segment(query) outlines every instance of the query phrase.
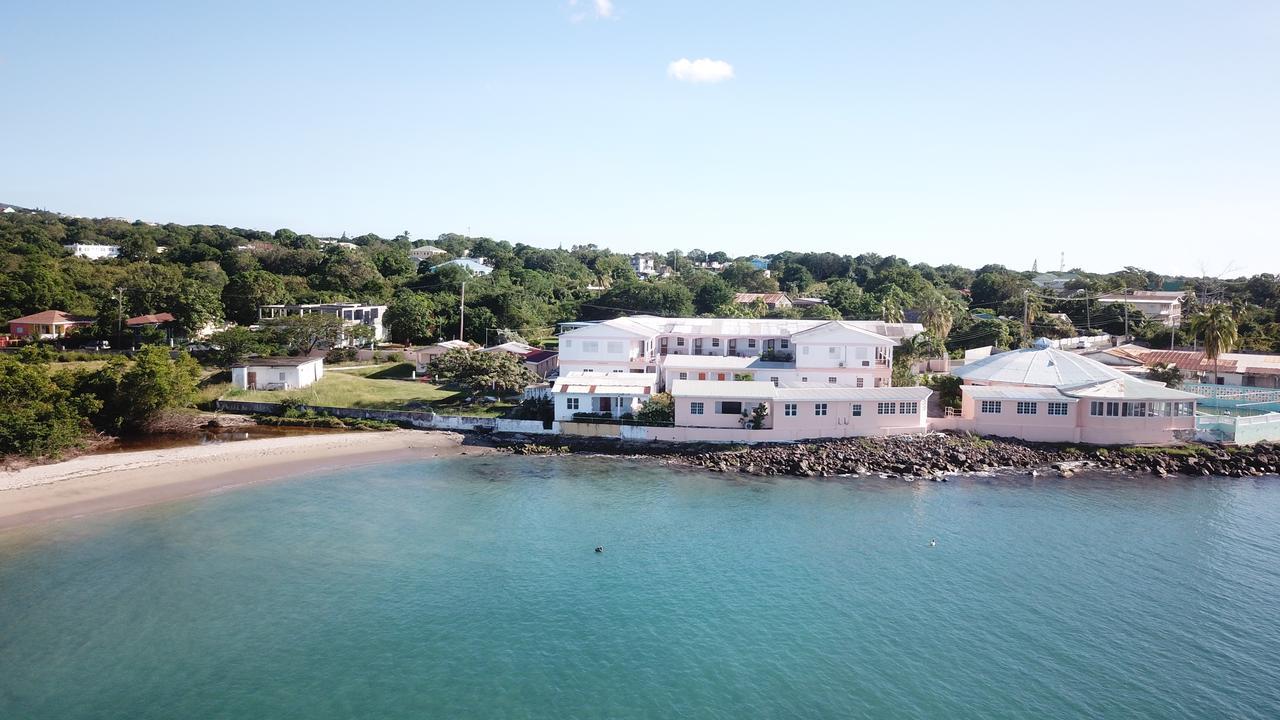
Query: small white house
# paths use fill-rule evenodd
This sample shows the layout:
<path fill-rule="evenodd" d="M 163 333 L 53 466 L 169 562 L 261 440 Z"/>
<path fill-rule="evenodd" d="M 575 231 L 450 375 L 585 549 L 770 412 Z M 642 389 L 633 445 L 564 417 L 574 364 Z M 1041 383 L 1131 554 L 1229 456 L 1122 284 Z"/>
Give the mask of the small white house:
<path fill-rule="evenodd" d="M 233 386 L 238 389 L 257 390 L 289 390 L 307 387 L 323 377 L 324 371 L 323 357 L 263 357 L 251 359 L 233 366 L 231 370 Z"/>
<path fill-rule="evenodd" d="M 82 244 L 64 244 L 64 248 L 71 252 L 73 255 L 93 260 L 115 258 L 119 256 L 119 246 L 114 245 Z"/>

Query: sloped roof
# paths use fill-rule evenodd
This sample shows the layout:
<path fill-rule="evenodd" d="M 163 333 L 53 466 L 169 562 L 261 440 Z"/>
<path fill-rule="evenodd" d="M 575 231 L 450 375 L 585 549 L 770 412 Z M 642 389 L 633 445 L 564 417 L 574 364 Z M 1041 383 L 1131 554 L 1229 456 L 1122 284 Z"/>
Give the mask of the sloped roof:
<path fill-rule="evenodd" d="M 952 373 L 970 383 L 994 383 L 1051 387 L 1076 386 L 1125 377 L 1124 373 L 1102 363 L 1083 356 L 1049 347 L 1039 347 L 1000 353 L 954 369 Z"/>
<path fill-rule="evenodd" d="M 47 310 L 8 321 L 10 323 L 55 324 L 91 324 L 95 322 L 94 318 L 88 317 L 74 316 L 59 310 Z"/>
<path fill-rule="evenodd" d="M 834 334 L 840 334 L 851 335 L 860 339 L 876 342 L 882 342 L 894 345 L 899 344 L 897 339 L 880 334 L 846 321 L 830 321 L 819 326 L 793 334 L 793 340 L 797 342 L 809 340 L 823 335 Z"/>
<path fill-rule="evenodd" d="M 150 314 L 142 315 L 127 319 L 125 322 L 126 326 L 132 327 L 155 324 L 161 324 L 175 321 L 175 317 L 169 313 L 159 313 L 155 314 Z"/>
<path fill-rule="evenodd" d="M 1150 382 L 1129 376 L 1123 376 L 1115 379 L 1086 384 L 1081 386 L 1059 388 L 1064 394 L 1079 398 L 1120 398 L 1128 400 L 1150 400 L 1159 401 L 1196 400 L 1203 399 L 1199 395 L 1167 387 L 1161 383 Z"/>
<path fill-rule="evenodd" d="M 232 367 L 236 368 L 247 367 L 292 367 L 315 362 L 319 362 L 323 363 L 323 358 L 319 357 L 298 356 L 296 357 L 264 357 L 252 358 L 245 361 L 233 364 Z"/>

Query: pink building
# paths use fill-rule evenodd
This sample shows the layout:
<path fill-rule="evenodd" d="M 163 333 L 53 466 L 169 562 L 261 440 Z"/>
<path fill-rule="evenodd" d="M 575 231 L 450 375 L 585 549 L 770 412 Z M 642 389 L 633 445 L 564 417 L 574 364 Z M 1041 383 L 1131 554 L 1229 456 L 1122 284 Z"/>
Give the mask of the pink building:
<path fill-rule="evenodd" d="M 962 430 L 980 434 L 1046 442 L 1079 442 L 1095 444 L 1167 444 L 1194 438 L 1197 395 L 1136 378 L 1087 357 L 1052 348 L 1043 340 L 1034 348 L 1000 353 L 952 371 L 964 380 L 960 415 L 934 421 L 934 428 Z"/>

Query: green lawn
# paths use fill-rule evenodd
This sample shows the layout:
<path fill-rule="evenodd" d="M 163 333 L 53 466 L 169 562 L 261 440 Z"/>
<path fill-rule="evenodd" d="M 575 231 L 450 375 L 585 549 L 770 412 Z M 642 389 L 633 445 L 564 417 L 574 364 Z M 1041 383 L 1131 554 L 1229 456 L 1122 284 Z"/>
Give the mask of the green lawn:
<path fill-rule="evenodd" d="M 511 407 L 512 403 L 463 403 L 465 393 L 458 388 L 441 386 L 398 378 L 408 378 L 413 367 L 409 362 L 348 370 L 326 368 L 325 376 L 309 387 L 292 391 L 248 391 L 232 390 L 223 397 L 230 399 L 259 402 L 278 402 L 287 398 L 318 406 L 398 410 L 422 410 L 432 409 L 439 413 L 483 417 L 500 417 Z"/>

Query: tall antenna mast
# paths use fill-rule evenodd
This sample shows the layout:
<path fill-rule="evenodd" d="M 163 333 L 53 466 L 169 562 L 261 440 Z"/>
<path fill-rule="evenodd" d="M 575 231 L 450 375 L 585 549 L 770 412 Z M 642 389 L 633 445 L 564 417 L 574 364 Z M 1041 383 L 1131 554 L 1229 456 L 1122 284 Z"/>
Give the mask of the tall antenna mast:
<path fill-rule="evenodd" d="M 1059 272 L 1065 272 L 1065 252 L 1063 251 L 1060 255 L 1060 265 Z"/>

